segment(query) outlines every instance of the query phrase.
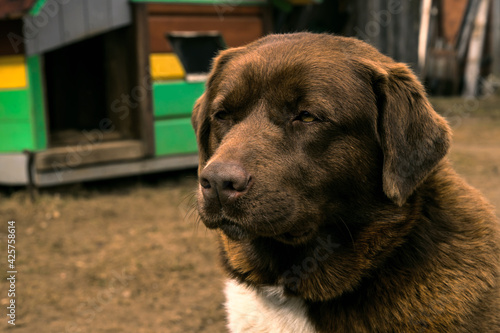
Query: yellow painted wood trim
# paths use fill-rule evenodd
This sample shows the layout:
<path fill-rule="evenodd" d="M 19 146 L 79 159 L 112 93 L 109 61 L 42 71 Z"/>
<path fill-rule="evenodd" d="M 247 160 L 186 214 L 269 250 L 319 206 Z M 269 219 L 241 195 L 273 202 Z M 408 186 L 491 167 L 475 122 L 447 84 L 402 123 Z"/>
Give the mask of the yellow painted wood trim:
<path fill-rule="evenodd" d="M 0 89 L 23 88 L 27 86 L 27 70 L 24 56 L 0 56 Z"/>
<path fill-rule="evenodd" d="M 154 80 L 166 80 L 181 79 L 185 77 L 185 72 L 181 63 L 177 56 L 173 53 L 154 53 L 150 55 L 150 59 L 151 75 Z"/>

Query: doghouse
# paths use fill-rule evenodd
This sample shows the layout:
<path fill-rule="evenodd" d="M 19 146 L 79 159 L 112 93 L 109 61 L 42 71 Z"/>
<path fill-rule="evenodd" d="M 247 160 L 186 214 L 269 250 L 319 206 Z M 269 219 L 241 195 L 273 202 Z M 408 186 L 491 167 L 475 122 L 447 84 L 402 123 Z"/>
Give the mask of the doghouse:
<path fill-rule="evenodd" d="M 208 37 L 232 47 L 242 45 L 258 38 L 268 32 L 270 19 L 265 1 L 193 0 L 189 1 L 91 0 L 30 0 L 18 1 L 0 0 L 0 185 L 25 185 L 44 186 L 192 167 L 198 165 L 196 142 L 190 122 L 192 106 L 204 89 L 204 77 L 186 67 L 186 59 L 206 54 L 192 37 Z M 188 40 L 188 55 L 177 56 L 172 40 Z"/>

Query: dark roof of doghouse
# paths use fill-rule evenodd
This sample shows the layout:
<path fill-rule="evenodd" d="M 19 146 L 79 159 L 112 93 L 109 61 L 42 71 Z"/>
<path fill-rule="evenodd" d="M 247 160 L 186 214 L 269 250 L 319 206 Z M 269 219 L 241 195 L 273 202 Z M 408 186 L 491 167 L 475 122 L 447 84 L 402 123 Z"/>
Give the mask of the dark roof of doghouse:
<path fill-rule="evenodd" d="M 9 18 L 19 18 L 23 16 L 27 12 L 30 10 L 36 1 L 37 0 L 0 0 L 0 19 Z"/>
<path fill-rule="evenodd" d="M 39 54 L 100 34 L 129 25 L 132 21 L 131 7 L 128 0 L 81 0 L 77 1 L 45 0 L 0 0 L 0 20 L 22 19 L 22 36 L 24 40 L 25 53 L 28 55 Z"/>

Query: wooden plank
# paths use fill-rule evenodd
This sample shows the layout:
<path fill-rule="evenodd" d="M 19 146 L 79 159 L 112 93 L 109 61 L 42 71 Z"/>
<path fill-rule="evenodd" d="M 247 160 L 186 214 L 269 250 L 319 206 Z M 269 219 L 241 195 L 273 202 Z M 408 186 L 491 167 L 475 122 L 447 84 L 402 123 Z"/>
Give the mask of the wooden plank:
<path fill-rule="evenodd" d="M 88 20 L 88 25 L 89 33 L 96 32 L 107 28 L 110 24 L 110 19 L 111 15 L 108 1 L 96 0 L 87 0 L 85 8 L 86 12 L 86 16 Z"/>
<path fill-rule="evenodd" d="M 24 185 L 28 184 L 28 158 L 26 154 L 19 153 L 17 154 L 0 154 L 0 164 L 2 167 L 2 172 L 0 172 L 0 184 L 4 185 L 8 185 L 15 186 Z"/>
<path fill-rule="evenodd" d="M 262 15 L 264 11 L 263 7 L 255 6 L 232 6 L 226 2 L 226 3 L 217 4 L 214 2 L 209 5 L 195 5 L 167 4 L 151 3 L 147 5 L 148 14 L 159 15 L 159 14 L 174 15 L 196 15 L 200 14 L 205 15 L 217 15 L 215 16 L 224 15 Z"/>
<path fill-rule="evenodd" d="M 87 165 L 101 163 L 107 163 L 115 161 L 120 161 L 138 159 L 144 156 L 143 144 L 138 140 L 120 140 L 118 141 L 102 142 L 61 147 L 51 148 L 37 154 L 35 160 L 35 169 L 39 171 L 42 170 L 50 170 L 54 171 L 66 168 L 76 168 Z"/>
<path fill-rule="evenodd" d="M 24 42 L 25 54 L 30 55 L 35 54 L 39 52 L 38 41 L 38 35 L 40 32 L 35 29 L 31 28 L 30 29 L 28 24 L 31 24 L 32 16 L 27 15 L 23 17 L 23 32 Z"/>
<path fill-rule="evenodd" d="M 262 20 L 258 17 L 247 16 L 235 17 L 227 17 L 221 21 L 218 17 L 200 16 L 196 16 L 155 16 L 149 17 L 148 23 L 150 38 L 150 53 L 172 52 L 171 46 L 167 41 L 165 37 L 166 33 L 173 31 L 217 31 L 221 32 L 228 47 L 235 47 L 247 44 L 261 37 L 264 33 Z"/>
<path fill-rule="evenodd" d="M 269 2 L 266 0 L 129 0 L 133 3 L 147 3 L 170 4 L 174 4 L 179 3 L 193 5 L 214 5 L 214 4 L 218 5 L 239 6 L 264 6 Z M 320 2 L 323 0 L 315 0 L 314 1 Z"/>
<path fill-rule="evenodd" d="M 85 37 L 87 29 L 88 24 L 86 20 L 85 13 L 86 10 L 84 1 L 70 1 L 63 6 L 60 6 L 60 14 L 63 18 L 62 22 L 62 26 L 63 36 L 62 35 L 63 42 L 69 42 L 80 38 Z"/>
<path fill-rule="evenodd" d="M 13 121 L 17 122 L 21 121 L 30 122 L 30 98 L 28 89 L 10 89 L 8 90 L 0 90 L 0 123 L 5 123 L 9 121 Z"/>
<path fill-rule="evenodd" d="M 37 186 L 50 186 L 91 180 L 104 179 L 150 173 L 191 168 L 195 168 L 198 164 L 198 158 L 197 154 L 192 154 L 188 155 L 168 156 L 165 157 L 120 162 L 103 165 L 95 165 L 79 168 L 68 168 L 51 172 L 38 172 L 34 173 L 34 184 Z"/>
<path fill-rule="evenodd" d="M 0 56 L 0 89 L 26 88 L 27 84 L 27 74 L 25 61 L 25 57 L 21 55 L 22 56 Z"/>
<path fill-rule="evenodd" d="M 28 54 L 37 54 L 102 33 L 112 29 L 123 27 L 132 23 L 132 16 L 128 0 L 111 0 L 107 1 L 95 0 L 72 0 L 59 5 L 54 1 L 48 2 L 46 7 L 41 10 L 37 16 L 24 16 L 25 26 L 23 30 Z M 49 13 L 48 9 L 49 4 L 55 7 Z"/>
<path fill-rule="evenodd" d="M 104 58 L 103 60 L 106 70 L 105 74 L 106 104 L 108 106 L 107 115 L 115 126 L 115 130 L 120 132 L 121 136 L 127 138 L 138 138 L 138 132 L 135 128 L 138 123 L 131 104 L 136 102 L 129 103 L 123 100 L 123 96 L 129 96 L 133 94 L 134 83 L 133 80 L 134 75 L 133 71 L 123 69 L 134 68 L 135 65 L 132 60 L 133 40 L 130 27 L 112 31 L 102 36 L 104 43 Z"/>
<path fill-rule="evenodd" d="M 46 105 L 45 82 L 43 74 L 43 61 L 42 56 L 36 55 L 27 57 L 27 62 L 30 91 L 30 98 L 32 105 L 31 109 L 32 115 L 32 121 L 34 125 L 34 129 L 35 149 L 37 150 L 46 149 L 48 142 L 48 126 L 47 122 L 48 118 L 46 112 L 47 108 Z"/>
<path fill-rule="evenodd" d="M 419 13 L 420 9 L 420 2 L 409 2 L 408 4 L 403 6 L 403 12 L 399 15 L 393 15 L 398 17 L 398 26 L 394 28 L 401 31 L 397 45 L 399 48 L 399 61 L 409 64 L 415 71 L 418 71 L 418 65 L 419 29 L 420 17 Z"/>
<path fill-rule="evenodd" d="M 477 12 L 481 0 L 470 0 L 468 4 L 463 22 L 460 30 L 456 47 L 458 52 L 458 58 L 460 62 L 465 61 L 465 58 L 469 44 L 471 34 L 474 26 L 474 22 Z"/>
<path fill-rule="evenodd" d="M 2 120 L 0 123 L 0 152 L 20 152 L 24 150 L 32 150 L 36 148 L 35 146 L 33 134 L 33 128 L 32 124 L 29 120 L 17 121 L 10 121 Z"/>
<path fill-rule="evenodd" d="M 33 17 L 33 21 L 36 27 L 40 26 L 39 31 L 36 37 L 37 41 L 37 45 L 38 49 L 35 53 L 40 53 L 60 46 L 64 38 L 63 34 L 62 17 L 58 16 L 51 17 L 42 12 L 39 16 Z M 39 19 L 46 20 L 45 24 L 35 22 Z"/>
<path fill-rule="evenodd" d="M 422 11 L 420 29 L 419 33 L 418 52 L 418 66 L 421 74 L 425 72 L 425 65 L 427 56 L 427 52 L 429 36 L 429 30 L 431 14 L 432 0 L 424 0 L 422 6 Z"/>
<path fill-rule="evenodd" d="M 108 121 L 102 123 L 106 125 L 102 130 L 97 128 L 88 130 L 84 130 L 68 129 L 53 131 L 51 138 L 51 148 L 58 147 L 85 145 L 90 143 L 94 143 L 96 144 L 101 142 L 122 140 L 123 139 L 120 132 L 109 129 L 110 126 L 115 125 Z"/>
<path fill-rule="evenodd" d="M 155 121 L 156 156 L 193 153 L 197 152 L 197 145 L 195 133 L 192 127 L 190 118 L 179 118 L 181 119 L 163 120 L 159 120 Z"/>
<path fill-rule="evenodd" d="M 183 81 L 175 81 L 173 82 L 156 82 L 153 84 L 154 114 L 156 118 L 167 117 L 180 117 L 178 116 L 188 117 L 191 115 L 195 101 L 199 98 L 204 91 L 205 87 L 205 82 L 191 83 Z"/>
<path fill-rule="evenodd" d="M 473 97 L 477 95 L 480 75 L 480 70 L 483 53 L 483 50 L 486 32 L 489 4 L 490 6 L 490 0 L 481 0 L 478 10 L 476 18 L 474 22 L 474 26 L 469 46 L 465 70 L 465 81 L 463 93 L 464 97 Z"/>
<path fill-rule="evenodd" d="M 198 6 L 209 5 L 221 5 L 237 7 L 238 6 L 266 6 L 269 2 L 266 0 L 129 0 L 133 3 L 154 3 L 167 5 L 172 4 L 178 4 Z M 323 0 L 318 0 L 316 1 L 320 2 Z"/>
<path fill-rule="evenodd" d="M 138 136 L 143 141 L 146 156 L 153 156 L 155 153 L 155 143 L 154 134 L 151 86 L 149 68 L 150 70 L 149 57 L 150 50 L 148 32 L 146 6 L 143 4 L 133 4 L 134 22 L 135 60 L 136 68 L 135 87 L 144 93 L 143 97 L 136 101 L 138 104 L 137 110 Z"/>
<path fill-rule="evenodd" d="M 492 55 L 493 57 L 492 72 L 496 77 L 497 79 L 500 78 L 500 1 L 493 1 L 492 6 L 492 29 L 491 27 L 492 35 Z"/>
<path fill-rule="evenodd" d="M 152 80 L 170 80 L 181 79 L 185 77 L 185 72 L 179 59 L 175 54 L 171 53 L 154 53 L 150 55 L 151 72 Z"/>
<path fill-rule="evenodd" d="M 441 27 L 442 35 L 449 45 L 456 45 L 458 37 L 461 24 L 464 18 L 468 0 L 441 0 L 441 9 L 440 13 Z"/>
<path fill-rule="evenodd" d="M 116 27 L 127 25 L 132 22 L 132 17 L 131 8 L 128 0 L 108 0 L 105 2 L 109 2 L 110 9 L 110 22 L 112 22 L 112 25 Z"/>

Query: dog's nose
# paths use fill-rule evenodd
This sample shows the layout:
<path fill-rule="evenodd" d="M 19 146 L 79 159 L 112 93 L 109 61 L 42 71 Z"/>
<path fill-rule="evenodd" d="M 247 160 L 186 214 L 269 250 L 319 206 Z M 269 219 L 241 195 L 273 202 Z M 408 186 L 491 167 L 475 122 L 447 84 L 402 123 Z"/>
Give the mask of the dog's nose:
<path fill-rule="evenodd" d="M 232 163 L 212 162 L 201 171 L 200 178 L 200 183 L 204 197 L 208 200 L 213 200 L 218 198 L 221 204 L 229 203 L 247 192 L 251 184 L 252 178 L 250 174 L 246 172 L 242 166 L 236 163 Z"/>

